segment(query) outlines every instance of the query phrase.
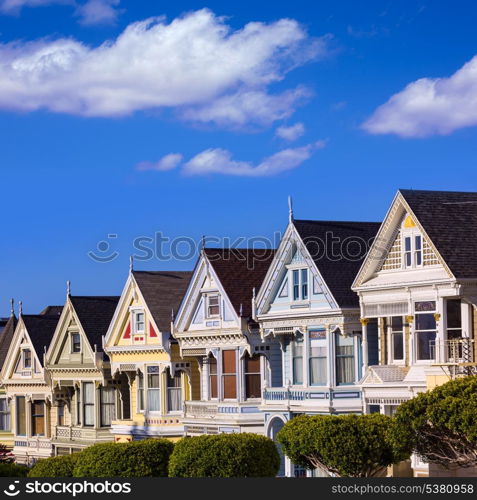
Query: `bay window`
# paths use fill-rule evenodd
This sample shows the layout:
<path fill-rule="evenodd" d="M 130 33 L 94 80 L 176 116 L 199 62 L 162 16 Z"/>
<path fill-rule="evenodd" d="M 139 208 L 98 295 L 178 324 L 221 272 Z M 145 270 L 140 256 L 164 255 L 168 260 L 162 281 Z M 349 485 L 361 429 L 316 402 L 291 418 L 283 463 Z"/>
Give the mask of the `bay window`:
<path fill-rule="evenodd" d="M 168 412 L 177 412 L 182 410 L 182 400 L 181 377 L 181 372 L 175 372 L 174 376 L 171 376 L 170 372 L 171 371 L 167 370 L 167 408 Z"/>
<path fill-rule="evenodd" d="M 83 387 L 83 424 L 85 426 L 94 426 L 95 422 L 95 384 L 92 382 L 84 382 Z"/>
<path fill-rule="evenodd" d="M 296 336 L 292 343 L 292 363 L 293 381 L 293 385 L 302 385 L 303 383 L 303 334 L 296 334 Z"/>
<path fill-rule="evenodd" d="M 252 398 L 261 398 L 261 380 L 260 359 L 260 355 L 253 355 L 251 358 L 247 353 L 244 359 L 245 387 L 245 396 L 247 399 Z"/>
<path fill-rule="evenodd" d="M 6 431 L 10 430 L 10 409 L 9 405 L 8 400 L 7 398 L 0 398 L 0 431 Z"/>
<path fill-rule="evenodd" d="M 415 332 L 416 360 L 433 360 L 437 326 L 435 314 L 436 312 L 436 301 L 423 301 L 414 303 L 415 317 Z"/>
<path fill-rule="evenodd" d="M 337 332 L 335 334 L 336 369 L 336 385 L 342 385 L 353 384 L 355 380 L 355 368 L 354 345 L 354 338 L 350 336 L 346 337 Z"/>
<path fill-rule="evenodd" d="M 388 330 L 390 334 L 391 344 L 391 357 L 393 361 L 402 361 L 404 358 L 404 342 L 403 329 L 404 325 L 402 316 L 396 316 L 390 318 L 389 326 Z"/>
<path fill-rule="evenodd" d="M 160 412 L 160 377 L 159 366 L 147 366 L 147 410 L 149 411 Z"/>
<path fill-rule="evenodd" d="M 208 359 L 209 369 L 209 389 L 210 399 L 214 399 L 218 398 L 218 389 L 217 366 L 217 360 L 214 356 L 210 355 Z"/>
<path fill-rule="evenodd" d="M 223 399 L 237 399 L 237 350 L 222 350 L 222 379 Z"/>
<path fill-rule="evenodd" d="M 102 386 L 100 390 L 100 416 L 101 426 L 108 427 L 106 426 L 111 426 L 112 421 L 116 418 L 116 411 L 115 398 L 116 394 L 114 386 L 108 386 L 104 387 Z"/>
<path fill-rule="evenodd" d="M 45 436 L 45 401 L 32 401 L 31 406 L 32 433 L 33 436 Z"/>
<path fill-rule="evenodd" d="M 26 436 L 26 400 L 24 396 L 16 396 L 16 434 L 19 436 Z"/>

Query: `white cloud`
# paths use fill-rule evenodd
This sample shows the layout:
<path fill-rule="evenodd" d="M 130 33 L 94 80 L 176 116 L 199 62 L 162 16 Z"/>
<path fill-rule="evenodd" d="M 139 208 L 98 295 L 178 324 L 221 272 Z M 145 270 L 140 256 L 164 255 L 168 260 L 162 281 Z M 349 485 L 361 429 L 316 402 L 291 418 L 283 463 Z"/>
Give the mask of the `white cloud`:
<path fill-rule="evenodd" d="M 171 170 L 177 167 L 181 162 L 183 158 L 183 155 L 179 153 L 171 153 L 166 155 L 156 162 L 146 161 L 141 162 L 136 165 L 136 169 L 140 171 L 146 171 L 150 170 L 159 171 L 166 171 Z"/>
<path fill-rule="evenodd" d="M 80 23 L 85 25 L 110 24 L 116 22 L 119 12 L 116 7 L 120 4 L 120 0 L 88 0 L 87 2 L 77 7 L 76 13 L 80 18 Z"/>
<path fill-rule="evenodd" d="M 54 4 L 73 4 L 75 0 L 0 0 L 0 13 L 14 15 L 18 15 L 23 7 L 39 7 L 46 6 Z"/>
<path fill-rule="evenodd" d="M 200 153 L 183 165 L 182 172 L 186 175 L 197 175 L 218 174 L 249 177 L 259 177 L 276 175 L 284 171 L 296 168 L 312 156 L 314 150 L 325 147 L 325 141 L 320 141 L 298 148 L 285 149 L 273 155 L 266 158 L 256 166 L 248 162 L 232 160 L 232 155 L 229 151 L 219 148 L 206 150 Z"/>
<path fill-rule="evenodd" d="M 291 126 L 284 126 L 278 127 L 275 133 L 277 136 L 288 141 L 293 141 L 297 139 L 302 136 L 305 132 L 305 128 L 303 123 L 299 122 Z"/>
<path fill-rule="evenodd" d="M 275 95 L 268 94 L 268 85 L 285 79 L 286 73 L 298 65 L 327 54 L 328 37 L 313 41 L 295 20 L 283 19 L 268 24 L 253 22 L 234 32 L 224 19 L 215 15 L 205 8 L 175 19 L 167 25 L 164 18 L 153 18 L 132 24 L 116 39 L 94 48 L 72 39 L 45 40 L 0 44 L 0 108 L 24 111 L 46 110 L 85 116 L 115 117 L 153 108 L 175 108 L 181 117 L 192 120 L 242 124 L 248 121 L 265 123 L 288 116 L 307 91 L 301 88 Z"/>
<path fill-rule="evenodd" d="M 460 128 L 477 125 L 477 55 L 451 76 L 447 78 L 423 78 L 409 84 L 405 89 L 391 97 L 387 102 L 380 106 L 362 126 L 368 132 L 374 134 L 394 134 L 404 137 L 425 137 L 433 135 L 447 135 Z"/>

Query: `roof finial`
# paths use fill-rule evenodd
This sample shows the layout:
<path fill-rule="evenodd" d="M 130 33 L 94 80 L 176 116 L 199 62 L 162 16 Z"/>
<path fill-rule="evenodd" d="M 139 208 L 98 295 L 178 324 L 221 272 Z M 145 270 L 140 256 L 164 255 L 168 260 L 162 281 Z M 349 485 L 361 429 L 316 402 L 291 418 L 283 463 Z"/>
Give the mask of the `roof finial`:
<path fill-rule="evenodd" d="M 174 309 L 172 307 L 171 312 L 171 321 L 174 322 L 175 317 L 174 313 Z"/>
<path fill-rule="evenodd" d="M 243 315 L 243 305 L 241 302 L 240 307 L 239 314 L 241 318 Z"/>
<path fill-rule="evenodd" d="M 200 249 L 202 252 L 205 248 L 206 238 L 204 234 L 201 239 L 201 245 Z"/>
<path fill-rule="evenodd" d="M 10 315 L 13 316 L 14 316 L 14 300 L 12 297 L 10 300 Z"/>
<path fill-rule="evenodd" d="M 23 306 L 22 301 L 19 301 L 19 315 L 22 315 L 23 311 L 23 307 L 21 306 Z"/>
<path fill-rule="evenodd" d="M 134 269 L 134 256 L 132 255 L 130 255 L 130 259 L 129 270 L 131 273 Z"/>
<path fill-rule="evenodd" d="M 293 214 L 293 207 L 292 198 L 290 194 L 288 197 L 289 215 L 289 220 L 290 224 L 292 222 L 294 217 Z"/>
<path fill-rule="evenodd" d="M 256 289 L 257 288 L 253 287 L 252 294 L 254 301 L 256 297 Z"/>
<path fill-rule="evenodd" d="M 69 280 L 68 279 L 66 283 L 67 287 L 67 296 L 68 298 L 71 294 L 71 281 Z"/>

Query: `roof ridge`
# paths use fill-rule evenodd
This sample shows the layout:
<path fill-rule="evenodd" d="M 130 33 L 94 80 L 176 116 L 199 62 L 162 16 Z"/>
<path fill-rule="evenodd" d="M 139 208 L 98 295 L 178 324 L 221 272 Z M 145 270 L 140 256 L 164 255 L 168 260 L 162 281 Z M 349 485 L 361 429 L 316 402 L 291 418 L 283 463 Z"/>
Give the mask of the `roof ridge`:
<path fill-rule="evenodd" d="M 295 219 L 292 221 L 297 222 L 304 222 L 325 223 L 346 224 L 381 224 L 381 222 L 377 221 L 362 221 L 340 220 L 327 220 L 307 219 Z"/>

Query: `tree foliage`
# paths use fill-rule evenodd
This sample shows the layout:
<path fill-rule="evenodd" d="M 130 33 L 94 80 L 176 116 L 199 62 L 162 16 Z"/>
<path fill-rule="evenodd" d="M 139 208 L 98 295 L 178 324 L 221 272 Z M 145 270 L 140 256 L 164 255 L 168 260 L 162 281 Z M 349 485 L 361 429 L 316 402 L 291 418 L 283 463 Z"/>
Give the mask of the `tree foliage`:
<path fill-rule="evenodd" d="M 404 442 L 426 462 L 432 462 L 447 467 L 454 465 L 469 467 L 477 465 L 477 375 L 453 380 L 434 389 L 418 395 L 412 399 L 400 405 L 395 416 L 396 423 L 395 434 L 396 441 Z"/>
<path fill-rule="evenodd" d="M 149 439 L 125 443 L 103 443 L 91 446 L 82 451 L 75 465 L 73 473 L 74 477 L 167 477 L 169 459 L 174 446 L 171 441 L 164 439 Z"/>
<path fill-rule="evenodd" d="M 293 418 L 281 429 L 277 436 L 277 440 L 282 445 L 284 453 L 296 464 L 310 469 L 319 468 L 332 475 L 347 477 L 368 477 L 377 476 L 383 473 L 389 465 L 397 463 L 409 457 L 410 453 L 409 448 L 394 441 L 392 432 L 393 418 L 376 413 L 369 415 L 343 415 L 339 416 L 325 415 L 310 416 L 304 415 Z"/>
<path fill-rule="evenodd" d="M 73 477 L 74 466 L 82 453 L 76 453 L 69 455 L 59 456 L 38 460 L 28 473 L 28 477 Z"/>
<path fill-rule="evenodd" d="M 203 435 L 195 437 L 184 438 L 176 444 L 170 460 L 169 471 L 169 477 L 274 477 L 279 472 L 280 458 L 275 443 L 269 438 L 250 433 L 235 434 Z"/>

